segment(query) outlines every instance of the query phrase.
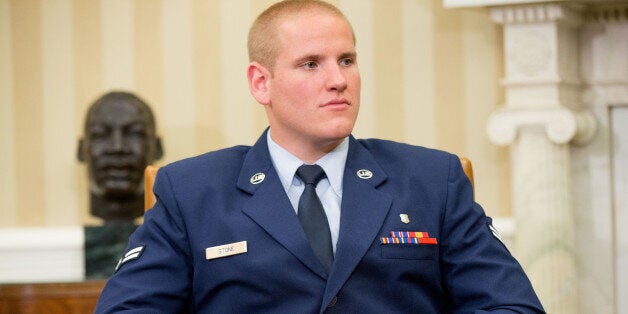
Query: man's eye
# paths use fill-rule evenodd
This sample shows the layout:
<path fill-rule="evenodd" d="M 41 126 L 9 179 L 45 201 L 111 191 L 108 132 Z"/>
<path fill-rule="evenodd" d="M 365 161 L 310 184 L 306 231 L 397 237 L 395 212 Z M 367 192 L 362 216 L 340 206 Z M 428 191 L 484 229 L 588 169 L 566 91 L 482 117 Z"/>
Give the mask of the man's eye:
<path fill-rule="evenodd" d="M 89 136 L 92 138 L 102 138 L 108 136 L 108 132 L 109 133 L 107 129 L 103 127 L 94 127 L 89 130 Z"/>
<path fill-rule="evenodd" d="M 352 64 L 353 64 L 353 59 L 349 58 L 345 58 L 340 61 L 340 64 L 344 66 L 348 66 Z"/>
<path fill-rule="evenodd" d="M 128 135 L 134 136 L 138 136 L 143 137 L 147 135 L 146 129 L 144 127 L 140 126 L 133 126 L 127 129 L 129 130 L 126 131 Z"/>
<path fill-rule="evenodd" d="M 306 62 L 302 65 L 306 68 L 311 69 L 316 68 L 317 64 L 313 61 L 308 61 L 310 62 Z"/>
<path fill-rule="evenodd" d="M 143 137 L 146 136 L 146 132 L 145 132 L 141 130 L 134 130 L 130 132 L 129 131 L 129 135 L 135 136 L 139 136 Z"/>

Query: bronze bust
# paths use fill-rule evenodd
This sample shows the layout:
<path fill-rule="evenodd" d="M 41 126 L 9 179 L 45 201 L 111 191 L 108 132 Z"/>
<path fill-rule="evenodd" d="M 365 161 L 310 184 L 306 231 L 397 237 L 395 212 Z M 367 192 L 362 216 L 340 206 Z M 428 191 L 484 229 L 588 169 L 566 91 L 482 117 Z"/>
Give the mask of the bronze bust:
<path fill-rule="evenodd" d="M 144 188 L 143 183 L 143 172 L 146 166 L 162 157 L 163 152 L 160 138 L 156 135 L 156 124 L 154 116 L 149 106 L 137 96 L 128 92 L 114 91 L 103 95 L 92 104 L 87 114 L 84 126 L 84 136 L 79 140 L 78 155 L 79 161 L 87 163 L 90 183 L 90 214 L 108 221 L 132 220 L 143 215 Z"/>

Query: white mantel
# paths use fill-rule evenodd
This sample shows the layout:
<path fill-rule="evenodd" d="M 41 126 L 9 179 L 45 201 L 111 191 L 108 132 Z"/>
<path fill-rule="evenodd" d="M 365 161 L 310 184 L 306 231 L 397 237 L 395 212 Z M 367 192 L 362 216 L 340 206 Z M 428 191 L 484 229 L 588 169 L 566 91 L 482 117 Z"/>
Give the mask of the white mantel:
<path fill-rule="evenodd" d="M 509 146 L 511 150 L 512 188 L 512 210 L 515 223 L 514 252 L 530 277 L 548 313 L 628 313 L 628 195 L 628 107 L 628 1 L 603 1 L 479 0 L 442 0 L 446 7 L 460 9 L 467 7 L 488 7 L 492 21 L 503 26 L 505 74 L 501 82 L 505 92 L 505 99 L 500 109 L 493 113 L 487 124 L 488 137 L 496 145 Z"/>
<path fill-rule="evenodd" d="M 83 227 L 41 227 L 39 228 L 20 228 L 0 229 L 0 284 L 32 282 L 74 282 L 84 280 L 84 234 Z"/>

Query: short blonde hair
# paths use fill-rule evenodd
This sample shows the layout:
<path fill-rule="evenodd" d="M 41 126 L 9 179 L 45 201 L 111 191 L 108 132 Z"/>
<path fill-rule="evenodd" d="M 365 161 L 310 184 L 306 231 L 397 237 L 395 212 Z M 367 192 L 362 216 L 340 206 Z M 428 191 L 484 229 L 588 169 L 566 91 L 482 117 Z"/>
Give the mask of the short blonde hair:
<path fill-rule="evenodd" d="M 345 20 L 351 29 L 354 43 L 355 39 L 351 25 L 345 16 L 338 8 L 331 4 L 320 0 L 286 0 L 274 4 L 260 14 L 253 23 L 249 31 L 247 45 L 250 62 L 258 62 L 267 67 L 272 71 L 278 54 L 278 45 L 277 30 L 281 19 L 292 16 L 307 10 L 319 10 L 333 14 Z"/>

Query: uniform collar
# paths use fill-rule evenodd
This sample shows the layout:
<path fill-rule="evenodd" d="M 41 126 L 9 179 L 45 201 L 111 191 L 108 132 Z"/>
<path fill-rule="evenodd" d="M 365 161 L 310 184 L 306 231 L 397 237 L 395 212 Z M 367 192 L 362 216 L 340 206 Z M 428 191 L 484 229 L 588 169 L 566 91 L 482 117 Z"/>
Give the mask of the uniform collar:
<path fill-rule="evenodd" d="M 271 131 L 270 129 L 266 135 L 270 157 L 274 167 L 277 172 L 284 189 L 287 192 L 292 185 L 297 185 L 302 184 L 299 180 L 295 178 L 295 173 L 298 167 L 305 163 L 301 160 L 272 140 Z M 323 168 L 326 174 L 331 187 L 338 196 L 342 197 L 342 186 L 344 170 L 349 148 L 349 137 L 347 137 L 333 150 L 315 162 Z"/>

